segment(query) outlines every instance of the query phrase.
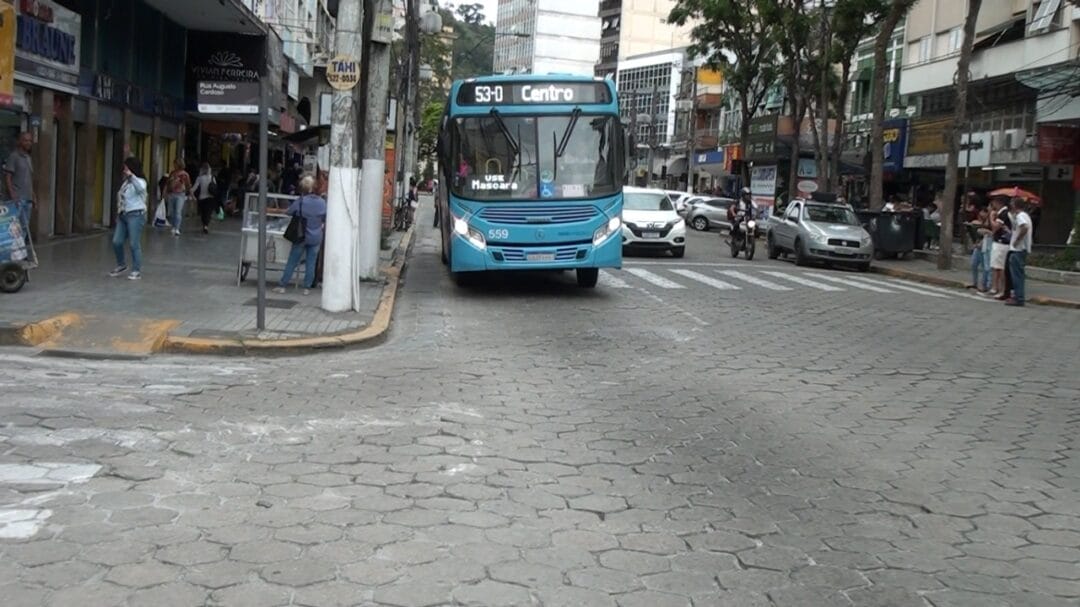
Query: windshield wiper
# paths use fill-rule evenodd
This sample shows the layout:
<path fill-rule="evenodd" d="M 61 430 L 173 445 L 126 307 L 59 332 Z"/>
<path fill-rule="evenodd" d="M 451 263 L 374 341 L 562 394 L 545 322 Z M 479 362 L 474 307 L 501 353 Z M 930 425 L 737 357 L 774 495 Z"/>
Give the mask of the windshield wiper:
<path fill-rule="evenodd" d="M 493 108 L 490 112 L 490 114 L 496 122 L 511 149 L 511 150 L 516 158 L 520 153 L 519 143 L 514 138 L 501 116 L 501 114 L 498 110 Z"/>
<path fill-rule="evenodd" d="M 582 112 L 581 107 L 575 107 L 572 111 L 570 120 L 557 148 L 555 156 L 557 159 L 562 157 L 569 142 L 572 133 Z"/>

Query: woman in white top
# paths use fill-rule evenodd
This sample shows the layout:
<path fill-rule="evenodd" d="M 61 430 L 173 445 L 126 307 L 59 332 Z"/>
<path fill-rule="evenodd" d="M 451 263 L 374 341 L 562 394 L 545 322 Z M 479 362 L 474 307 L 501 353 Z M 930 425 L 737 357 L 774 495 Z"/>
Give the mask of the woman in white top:
<path fill-rule="evenodd" d="M 204 235 L 208 233 L 211 218 L 216 207 L 216 181 L 213 176 L 209 164 L 204 162 L 201 167 L 199 175 L 195 181 L 193 187 L 198 203 L 198 208 L 202 224 L 202 228 Z"/>
<path fill-rule="evenodd" d="M 130 247 L 132 260 L 131 271 L 127 279 L 138 281 L 141 277 L 142 256 L 141 247 L 141 234 L 146 221 L 147 201 L 147 184 L 139 161 L 133 157 L 128 157 L 123 161 L 122 170 L 123 180 L 117 195 L 118 215 L 112 242 L 116 259 L 118 265 L 108 274 L 113 277 L 118 277 L 129 270 L 125 260 L 125 243 Z"/>

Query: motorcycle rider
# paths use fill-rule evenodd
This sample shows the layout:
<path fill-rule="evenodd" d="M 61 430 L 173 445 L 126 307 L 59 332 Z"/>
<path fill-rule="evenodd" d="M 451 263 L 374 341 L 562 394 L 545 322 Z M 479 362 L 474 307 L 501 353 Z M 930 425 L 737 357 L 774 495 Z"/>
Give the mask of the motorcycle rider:
<path fill-rule="evenodd" d="M 739 199 L 728 208 L 728 219 L 732 226 L 731 231 L 732 238 L 740 233 L 742 221 L 752 219 L 756 216 L 756 206 L 753 201 L 751 195 L 751 191 L 747 186 L 741 189 Z"/>

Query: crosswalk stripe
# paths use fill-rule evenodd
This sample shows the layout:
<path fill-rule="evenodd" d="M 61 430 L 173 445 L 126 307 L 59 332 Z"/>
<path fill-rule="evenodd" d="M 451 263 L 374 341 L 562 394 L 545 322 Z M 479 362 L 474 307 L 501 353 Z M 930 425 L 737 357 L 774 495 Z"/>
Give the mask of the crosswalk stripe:
<path fill-rule="evenodd" d="M 656 286 L 667 289 L 681 289 L 685 288 L 683 285 L 679 284 L 647 270 L 640 268 L 626 268 L 625 271 L 638 277 Z"/>
<path fill-rule="evenodd" d="M 985 302 L 995 302 L 993 299 L 970 292 L 929 285 L 902 279 L 892 278 L 888 282 L 888 284 L 903 284 L 919 288 L 952 296 L 957 296 Z"/>
<path fill-rule="evenodd" d="M 864 283 L 857 282 L 852 280 L 815 273 L 807 273 L 811 276 L 820 279 L 847 285 L 848 286 L 874 292 L 887 294 L 896 292 L 887 289 Z"/>
<path fill-rule="evenodd" d="M 783 279 L 798 284 L 829 292 L 835 292 L 844 291 L 843 288 L 810 280 L 796 275 L 773 271 L 764 271 L 762 272 L 774 277 Z"/>
<path fill-rule="evenodd" d="M 600 276 L 600 283 L 606 287 L 620 289 L 630 288 L 630 285 L 622 279 L 615 276 L 611 273 L 607 271 L 601 271 Z"/>
<path fill-rule="evenodd" d="M 917 287 L 900 284 L 895 281 L 883 281 L 860 277 L 853 277 L 850 279 L 893 289 L 898 289 L 927 296 L 939 298 L 950 298 L 950 295 L 935 292 Z"/>
<path fill-rule="evenodd" d="M 671 271 L 684 277 L 721 290 L 739 290 L 741 287 L 690 270 L 678 269 L 674 269 Z"/>
<path fill-rule="evenodd" d="M 732 270 L 717 270 L 718 273 L 734 278 L 774 291 L 788 291 L 792 290 L 791 288 L 738 271 Z"/>

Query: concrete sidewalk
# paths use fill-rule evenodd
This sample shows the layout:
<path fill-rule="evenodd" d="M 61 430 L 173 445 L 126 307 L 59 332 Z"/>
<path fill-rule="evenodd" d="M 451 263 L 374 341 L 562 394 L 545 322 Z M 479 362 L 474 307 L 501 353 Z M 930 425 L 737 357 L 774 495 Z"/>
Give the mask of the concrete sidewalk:
<path fill-rule="evenodd" d="M 196 219 L 189 220 L 182 236 L 174 237 L 169 230 L 146 229 L 143 240 L 143 279 L 110 278 L 107 274 L 115 264 L 109 232 L 67 240 L 58 240 L 36 246 L 41 265 L 21 292 L 0 297 L 0 343 L 37 346 L 50 353 L 81 355 L 143 355 L 161 350 L 198 352 L 241 353 L 262 350 L 329 347 L 345 345 L 340 337 L 370 330 L 381 306 L 386 304 L 388 286 L 394 290 L 411 235 L 392 231 L 388 250 L 381 251 L 382 280 L 360 283 L 360 312 L 332 314 L 320 309 L 321 294 L 318 288 L 305 297 L 295 283 L 284 296 L 268 291 L 280 279 L 280 269 L 267 271 L 268 294 L 265 331 L 256 331 L 256 271 L 253 266 L 245 281 L 236 286 L 241 249 L 240 221 L 232 218 L 212 223 L 210 235 L 203 235 Z"/>
<path fill-rule="evenodd" d="M 954 260 L 954 270 L 939 270 L 934 262 L 918 258 L 905 260 L 886 260 L 874 261 L 873 271 L 887 275 L 947 287 L 964 288 L 971 283 L 970 258 L 956 256 Z M 1026 282 L 1027 297 L 1028 303 L 1080 309 L 1080 286 L 1044 282 L 1033 279 L 1029 276 Z"/>

